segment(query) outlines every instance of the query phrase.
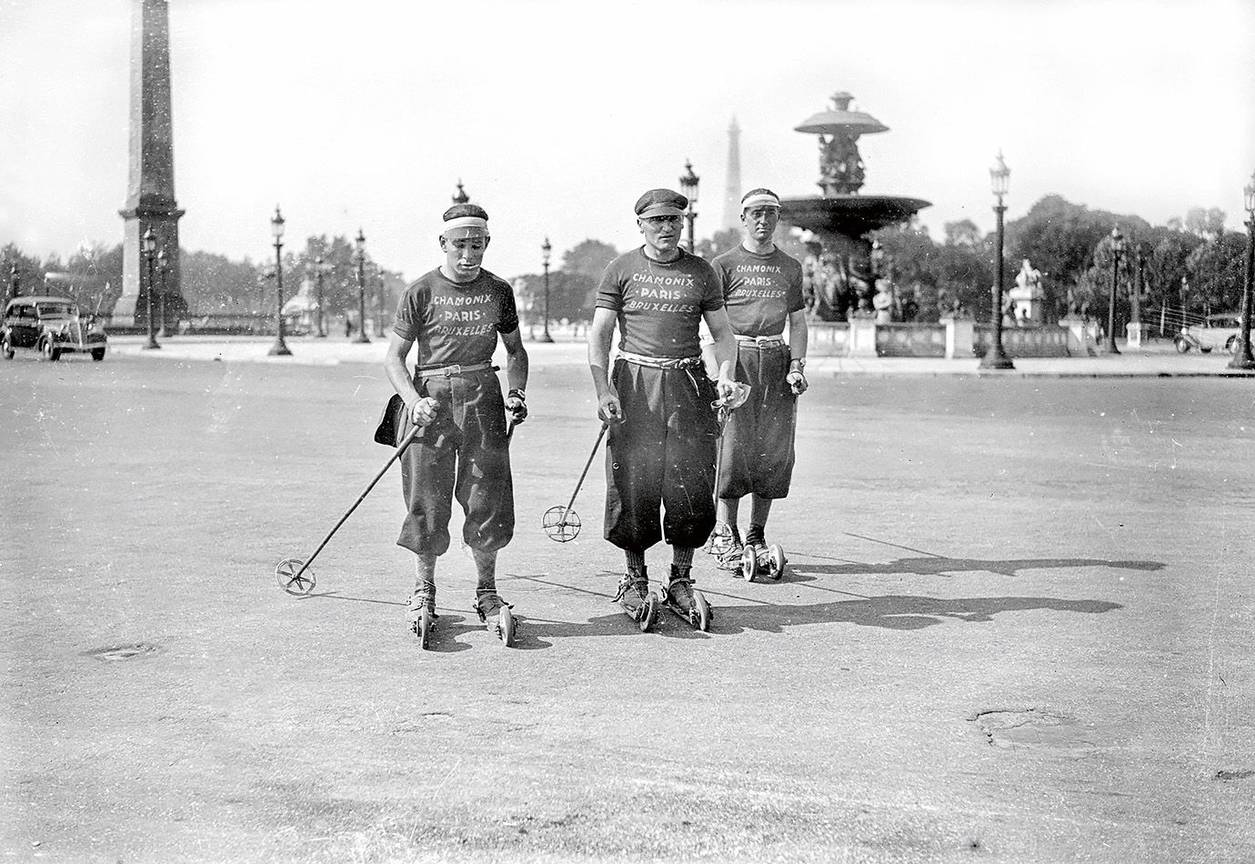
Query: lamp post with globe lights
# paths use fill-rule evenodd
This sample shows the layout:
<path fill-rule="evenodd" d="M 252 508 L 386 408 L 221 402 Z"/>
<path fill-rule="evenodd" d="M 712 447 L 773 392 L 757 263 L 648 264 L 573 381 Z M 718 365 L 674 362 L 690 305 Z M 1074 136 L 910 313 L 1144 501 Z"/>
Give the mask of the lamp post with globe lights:
<path fill-rule="evenodd" d="M 282 310 L 283 306 L 283 296 L 281 252 L 285 221 L 282 216 L 278 205 L 276 205 L 275 213 L 271 220 L 271 226 L 276 256 L 275 272 L 276 286 L 276 340 L 267 353 L 271 356 L 290 356 L 291 352 L 286 345 Z"/>
<path fill-rule="evenodd" d="M 983 369 L 1006 370 L 1014 369 L 1014 364 L 1006 354 L 1003 346 L 1002 309 L 1004 290 L 1004 216 L 1006 209 L 1004 198 L 1009 188 L 1009 170 L 1000 151 L 995 163 L 990 170 L 991 186 L 996 202 L 993 209 L 996 217 L 995 265 L 995 280 L 991 295 L 991 321 L 993 329 L 992 341 L 979 365 Z"/>
<path fill-rule="evenodd" d="M 1106 344 L 1103 351 L 1108 354 L 1121 354 L 1116 344 L 1115 331 L 1116 292 L 1117 292 L 1120 257 L 1125 248 L 1125 239 L 1117 224 L 1111 232 L 1112 268 L 1112 275 L 1109 292 L 1109 301 Z"/>
<path fill-rule="evenodd" d="M 146 261 L 147 277 L 146 295 L 147 317 L 147 341 L 143 347 L 144 350 L 160 349 L 155 333 L 152 296 L 154 287 L 154 260 L 156 256 L 156 239 L 150 226 L 145 232 L 142 238 L 144 256 Z"/>
<path fill-rule="evenodd" d="M 371 342 L 366 332 L 365 317 L 365 239 L 363 231 L 359 226 L 359 232 L 355 240 L 354 260 L 357 265 L 357 277 L 359 293 L 359 320 L 358 335 L 352 342 L 366 344 Z"/>
<path fill-rule="evenodd" d="M 157 265 L 160 276 L 159 313 L 161 321 L 157 336 L 164 339 L 170 336 L 167 323 L 166 300 L 166 278 L 169 265 L 165 249 L 161 248 L 157 254 Z"/>
<path fill-rule="evenodd" d="M 542 335 L 538 341 L 551 344 L 554 340 L 549 332 L 549 312 L 550 280 L 549 275 L 550 259 L 552 248 L 548 238 L 546 237 L 541 247 L 542 255 L 544 294 L 544 323 Z"/>
<path fill-rule="evenodd" d="M 323 283 L 327 267 L 321 254 L 315 260 L 314 266 L 315 276 L 317 315 L 315 336 L 319 338 L 325 338 L 327 334 L 325 329 Z"/>
<path fill-rule="evenodd" d="M 1228 366 L 1235 369 L 1255 369 L 1255 357 L 1252 353 L 1251 338 L 1251 324 L 1253 297 L 1255 278 L 1255 172 L 1244 189 L 1244 207 L 1247 212 L 1247 240 L 1239 341 L 1235 347 L 1234 355 Z"/>
<path fill-rule="evenodd" d="M 685 172 L 679 179 L 682 194 L 689 200 L 685 215 L 688 232 L 688 252 L 695 254 L 695 219 L 697 214 L 695 208 L 698 196 L 699 184 L 699 177 L 693 171 L 691 162 L 686 159 Z"/>

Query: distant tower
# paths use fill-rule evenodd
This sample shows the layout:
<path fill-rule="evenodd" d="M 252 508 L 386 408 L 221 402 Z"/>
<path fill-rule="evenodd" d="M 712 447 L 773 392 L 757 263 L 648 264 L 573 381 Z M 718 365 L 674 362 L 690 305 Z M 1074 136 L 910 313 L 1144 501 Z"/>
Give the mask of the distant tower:
<path fill-rule="evenodd" d="M 728 129 L 729 142 L 724 209 L 722 228 L 740 229 L 741 172 L 739 153 L 739 139 L 740 129 L 734 116 Z"/>
<path fill-rule="evenodd" d="M 129 179 L 125 207 L 119 211 L 124 220 L 122 292 L 114 307 L 112 322 L 130 325 L 147 322 L 148 271 L 142 249 L 142 236 L 151 227 L 159 249 L 165 249 L 167 264 L 165 286 L 167 315 L 173 319 L 187 309 L 182 294 L 177 220 L 185 213 L 175 203 L 174 188 L 168 13 L 167 0 L 132 0 L 132 28 L 130 96 Z M 154 266 L 155 290 L 160 290 L 160 275 Z M 154 313 L 160 306 L 155 297 L 152 306 Z"/>

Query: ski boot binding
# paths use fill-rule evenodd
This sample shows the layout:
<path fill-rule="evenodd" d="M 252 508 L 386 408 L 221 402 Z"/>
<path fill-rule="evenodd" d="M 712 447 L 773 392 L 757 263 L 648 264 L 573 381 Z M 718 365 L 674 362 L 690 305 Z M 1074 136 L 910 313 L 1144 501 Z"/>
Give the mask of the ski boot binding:
<path fill-rule="evenodd" d="M 649 591 L 646 571 L 643 569 L 638 572 L 630 569 L 620 580 L 613 602 L 618 602 L 631 619 L 636 622 L 641 632 L 648 632 L 658 618 L 658 597 Z"/>
<path fill-rule="evenodd" d="M 439 617 L 435 611 L 435 589 L 428 589 L 418 588 L 407 601 L 407 621 L 409 628 L 420 641 L 420 647 L 424 650 L 428 649 L 435 620 Z"/>
<path fill-rule="evenodd" d="M 701 592 L 693 589 L 693 581 L 690 575 L 690 568 L 686 567 L 679 568 L 673 565 L 671 569 L 671 576 L 664 592 L 664 602 L 666 606 L 696 629 L 705 632 L 709 630 L 713 615 L 713 609 Z"/>
<path fill-rule="evenodd" d="M 488 590 L 477 590 L 474 609 L 480 621 L 486 625 L 487 629 L 499 638 L 506 647 L 512 647 L 516 623 L 511 611 L 512 606 L 504 601 L 494 590 Z"/>

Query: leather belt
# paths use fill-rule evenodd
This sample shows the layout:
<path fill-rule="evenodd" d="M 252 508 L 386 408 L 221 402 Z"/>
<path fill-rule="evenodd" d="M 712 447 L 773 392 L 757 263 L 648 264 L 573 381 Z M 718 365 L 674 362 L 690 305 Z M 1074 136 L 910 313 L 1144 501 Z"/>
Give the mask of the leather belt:
<path fill-rule="evenodd" d="M 752 336 L 736 334 L 735 337 L 738 345 L 748 346 L 752 346 L 759 349 L 776 348 L 785 346 L 785 340 L 780 336 Z"/>
<path fill-rule="evenodd" d="M 660 358 L 637 354 L 633 352 L 619 351 L 618 358 L 635 364 L 652 368 L 669 369 L 684 369 L 699 366 L 703 363 L 700 356 L 696 356 L 677 358 Z"/>
<path fill-rule="evenodd" d="M 500 368 L 489 363 L 485 363 L 468 364 L 464 365 L 456 364 L 435 368 L 418 370 L 416 374 L 421 378 L 436 378 L 440 377 L 449 378 L 473 372 L 488 370 L 496 371 Z"/>

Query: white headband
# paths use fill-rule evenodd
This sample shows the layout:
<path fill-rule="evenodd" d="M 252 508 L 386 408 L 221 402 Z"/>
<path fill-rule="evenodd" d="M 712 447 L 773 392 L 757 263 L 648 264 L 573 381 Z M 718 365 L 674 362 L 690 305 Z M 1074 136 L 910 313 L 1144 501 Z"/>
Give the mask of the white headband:
<path fill-rule="evenodd" d="M 448 234 L 457 229 L 478 229 L 478 231 L 486 235 L 488 235 L 487 220 L 483 218 L 475 216 L 462 216 L 448 220 L 444 224 L 443 234 Z"/>
<path fill-rule="evenodd" d="M 779 208 L 781 203 L 776 196 L 770 193 L 756 193 L 742 202 L 742 211 L 759 206 L 769 206 Z"/>

